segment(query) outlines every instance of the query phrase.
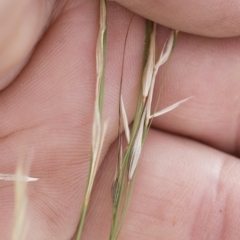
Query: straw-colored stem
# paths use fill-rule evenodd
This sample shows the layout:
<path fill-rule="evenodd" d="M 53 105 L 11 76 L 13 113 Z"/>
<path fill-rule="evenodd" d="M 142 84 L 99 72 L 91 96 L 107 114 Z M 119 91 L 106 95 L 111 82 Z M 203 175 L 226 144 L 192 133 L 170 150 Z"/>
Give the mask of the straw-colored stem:
<path fill-rule="evenodd" d="M 158 112 L 151 113 L 153 93 L 155 85 L 155 80 L 159 69 L 169 58 L 175 44 L 175 35 L 173 31 L 170 37 L 164 46 L 162 51 L 157 61 L 155 60 L 156 48 L 156 36 L 157 24 L 147 21 L 146 41 L 145 49 L 143 71 L 140 91 L 137 103 L 133 124 L 131 131 L 128 126 L 127 116 L 121 94 L 120 103 L 121 107 L 120 116 L 122 119 L 126 137 L 127 139 L 127 147 L 123 159 L 118 160 L 121 164 L 117 169 L 117 173 L 115 179 L 113 195 L 113 217 L 110 236 L 110 240 L 117 240 L 121 231 L 130 201 L 134 184 L 135 175 L 142 149 L 142 146 L 144 142 L 152 121 L 155 116 L 159 116 L 168 112 L 174 109 L 189 99 L 186 99 L 178 102 L 169 107 Z M 119 149 L 122 151 L 121 143 Z M 117 155 L 122 157 L 122 153 Z"/>
<path fill-rule="evenodd" d="M 95 95 L 94 112 L 92 132 L 92 150 L 90 164 L 90 169 L 89 169 L 87 185 L 85 194 L 82 206 L 77 235 L 76 240 L 80 240 L 82 235 L 86 216 L 90 198 L 95 178 L 99 161 L 104 138 L 106 133 L 107 126 L 107 122 L 105 122 L 103 128 L 102 127 L 101 119 L 102 113 L 103 96 L 104 82 L 104 75 L 106 48 L 106 0 L 100 0 L 100 27 L 99 32 L 96 49 L 96 88 Z"/>
<path fill-rule="evenodd" d="M 129 184 L 129 166 L 131 157 L 133 154 L 132 149 L 133 151 L 133 146 L 142 121 L 140 120 L 143 114 L 144 110 L 145 100 L 144 102 L 140 93 L 138 99 L 137 104 L 133 126 L 130 135 L 127 124 L 127 120 L 126 113 L 124 109 L 124 104 L 120 94 L 120 108 L 122 109 L 121 114 L 123 118 L 124 127 L 126 132 L 126 134 L 128 141 L 128 145 L 124 155 L 123 159 L 118 161 L 122 164 L 118 167 L 114 185 L 113 186 L 113 216 L 111 229 L 110 236 L 109 240 L 116 240 L 120 233 L 126 214 L 130 200 L 130 193 L 132 188 Z M 150 36 L 152 32 L 152 23 L 149 21 L 147 21 L 145 45 L 144 62 L 144 66 L 149 62 L 147 56 L 149 53 L 150 40 Z M 139 138 L 141 143 L 141 135 Z"/>
<path fill-rule="evenodd" d="M 88 207 L 89 199 L 90 199 L 90 195 L 91 191 L 89 191 L 89 188 L 86 192 L 84 199 L 84 201 L 82 207 L 80 219 L 79 224 L 78 231 L 76 239 L 78 240 L 81 239 L 82 234 L 85 221 L 87 211 Z"/>

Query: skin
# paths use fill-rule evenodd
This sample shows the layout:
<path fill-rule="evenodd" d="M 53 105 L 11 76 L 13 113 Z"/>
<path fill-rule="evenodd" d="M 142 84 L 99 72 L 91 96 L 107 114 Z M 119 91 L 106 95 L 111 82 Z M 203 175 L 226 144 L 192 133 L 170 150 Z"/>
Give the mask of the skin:
<path fill-rule="evenodd" d="M 173 5 L 173 1 L 153 0 L 146 1 L 138 0 L 127 1 L 119 0 L 118 4 L 110 1 L 108 16 L 108 51 L 106 69 L 105 103 L 103 118 L 109 118 L 109 126 L 103 149 L 101 164 L 98 171 L 84 231 L 83 239 L 108 239 L 111 216 L 111 186 L 115 170 L 116 161 L 118 114 L 118 96 L 125 37 L 132 13 L 120 4 L 141 15 L 156 21 L 160 24 L 158 28 L 159 46 L 163 43 L 169 32 L 165 26 L 181 30 L 176 48 L 169 64 L 159 109 L 187 97 L 195 96 L 172 112 L 155 120 L 145 143 L 138 171 L 132 200 L 120 239 L 125 240 L 130 239 L 151 240 L 156 239 L 203 240 L 207 239 L 232 240 L 239 239 L 240 212 L 239 208 L 240 190 L 239 133 L 240 85 L 239 50 L 240 52 L 239 21 L 240 5 L 237 0 L 226 1 L 206 0 L 198 1 L 182 0 Z M 29 229 L 27 239 L 41 240 L 46 239 L 72 240 L 77 226 L 86 183 L 90 155 L 91 131 L 95 84 L 95 50 L 98 28 L 98 0 L 46 1 L 14 0 L 8 1 L 0 0 L 0 35 L 4 36 L 0 41 L 0 116 L 0 173 L 13 173 L 19 160 L 23 160 L 30 169 L 29 176 L 41 178 L 38 182 L 30 183 L 28 188 L 29 198 L 28 207 Z M 138 91 L 141 72 L 145 23 L 142 17 L 136 15 L 131 26 L 126 49 L 124 73 L 123 96 L 129 121 L 132 122 Z M 0 182 L 0 223 L 0 235 L 2 239 L 11 239 L 11 234 L 14 202 L 13 195 L 13 183 Z"/>

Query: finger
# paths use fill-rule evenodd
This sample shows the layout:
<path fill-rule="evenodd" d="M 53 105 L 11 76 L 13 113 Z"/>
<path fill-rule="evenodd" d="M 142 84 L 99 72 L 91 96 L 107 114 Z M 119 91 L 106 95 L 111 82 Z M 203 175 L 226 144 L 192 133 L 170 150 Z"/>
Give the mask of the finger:
<path fill-rule="evenodd" d="M 240 107 L 239 96 L 240 89 L 239 80 L 240 75 L 239 64 L 239 55 L 240 37 L 221 39 L 214 39 L 202 37 L 181 33 L 178 38 L 177 43 L 172 56 L 168 64 L 164 66 L 157 82 L 161 85 L 164 79 L 164 87 L 161 96 L 160 103 L 158 110 L 168 106 L 180 100 L 193 96 L 193 98 L 173 111 L 154 120 L 154 127 L 196 139 L 228 153 L 239 155 L 239 111 Z M 140 81 L 140 78 L 134 80 L 131 76 L 131 71 L 132 63 L 141 57 L 142 51 L 136 52 L 128 50 L 129 56 L 124 59 L 128 62 L 124 66 L 124 82 L 131 80 L 131 82 Z M 160 50 L 168 36 L 168 32 L 163 27 L 159 27 L 158 45 Z M 156 85 L 156 92 L 154 106 L 152 110 L 154 111 L 160 88 Z M 128 41 L 128 46 L 133 46 L 142 39 L 136 39 L 132 42 Z M 130 122 L 132 117 L 129 117 Z M 109 7 L 114 6 L 110 4 Z M 132 61 L 131 55 L 134 59 Z"/>
<path fill-rule="evenodd" d="M 92 121 L 92 112 L 94 97 L 96 72 L 95 69 L 95 57 L 96 37 L 98 28 L 98 18 L 94 18 L 88 30 L 84 27 L 85 19 L 90 18 L 91 14 L 99 13 L 95 4 L 91 3 L 88 5 L 93 5 L 93 11 L 88 10 L 89 14 L 78 18 L 71 7 L 72 15 L 70 19 L 61 16 L 44 37 L 38 46 L 25 70 L 10 87 L 1 93 L 0 98 L 0 112 L 2 112 L 0 135 L 2 137 L 9 135 L 24 128 L 34 126 L 50 121 L 60 120 L 63 114 L 70 118 L 69 120 L 83 125 Z M 111 19 L 111 24 L 109 24 L 107 65 L 106 68 L 106 87 L 104 100 L 106 105 L 104 112 L 104 119 L 108 118 L 116 127 L 118 116 L 118 109 L 119 89 L 122 72 L 122 66 L 124 51 L 124 42 L 126 37 L 127 29 L 132 16 L 130 12 L 118 7 L 109 11 L 109 19 Z M 143 55 L 142 47 L 145 31 L 144 26 L 145 22 L 141 18 L 135 17 L 132 24 L 131 31 L 127 39 L 135 45 L 127 45 L 124 70 L 123 74 L 127 76 L 127 81 L 123 83 L 123 94 L 130 120 L 134 114 L 134 99 L 137 99 L 139 82 L 138 80 L 141 76 L 141 67 Z M 76 7 L 79 12 L 83 12 L 85 8 L 84 4 L 80 7 L 75 3 Z M 118 14 L 123 20 L 119 21 L 114 19 L 114 14 Z M 70 29 L 66 29 L 64 20 L 68 22 Z M 116 42 L 114 35 L 122 33 Z M 71 23 L 76 17 L 79 25 Z M 61 40 L 65 37 L 66 43 Z M 137 52 L 137 58 L 134 56 Z M 86 36 L 82 36 L 83 32 Z M 134 60 L 135 64 L 131 64 Z"/>
<path fill-rule="evenodd" d="M 232 239 L 238 239 L 240 232 L 238 226 L 240 222 L 239 216 L 238 201 L 240 195 L 239 186 L 239 172 L 240 168 L 239 161 L 235 158 L 190 140 L 159 132 L 152 130 L 147 138 L 142 155 L 134 187 L 132 200 L 127 215 L 120 239 L 167 239 L 172 240 L 177 239 L 181 240 L 194 239 L 200 240 L 209 238 L 222 240 L 227 238 Z M 114 175 L 114 170 L 116 166 L 117 148 L 117 142 L 109 152 L 98 174 L 95 185 L 83 239 L 107 239 L 109 236 L 109 232 L 111 221 L 112 205 L 111 194 L 111 187 Z"/>
<path fill-rule="evenodd" d="M 239 80 L 240 74 L 238 53 L 240 49 L 240 38 L 222 39 L 213 39 L 196 37 L 191 35 L 184 34 L 180 34 L 176 47 L 170 60 L 168 65 L 159 76 L 159 85 L 164 77 L 164 72 L 166 72 L 165 83 L 161 95 L 160 104 L 158 109 L 162 109 L 182 99 L 193 96 L 190 100 L 171 112 L 155 119 L 154 126 L 174 133 L 179 134 L 196 139 L 224 151 L 234 154 L 239 154 L 239 114 L 240 104 L 239 97 L 240 85 Z M 156 90 L 155 101 L 155 105 L 160 91 Z M 164 39 L 162 34 L 159 39 Z"/>
<path fill-rule="evenodd" d="M 191 100 L 172 112 L 158 118 L 154 121 L 154 126 L 165 130 L 191 137 L 227 152 L 237 154 L 239 144 L 238 135 L 239 120 L 238 115 L 239 103 L 238 99 L 239 95 L 239 77 L 238 58 L 239 38 L 225 39 L 212 39 L 196 37 L 191 35 L 181 34 L 167 70 L 167 75 L 165 79 L 165 85 L 159 108 L 162 108 L 187 97 L 194 96 Z M 7 109 L 14 109 L 14 111 L 8 111 L 3 114 L 0 122 L 3 127 L 1 130 L 2 137 L 20 128 L 23 128 L 30 117 L 34 124 L 38 124 L 46 119 L 46 113 L 51 115 L 52 111 L 48 101 L 45 100 L 43 109 L 45 114 L 38 110 L 42 104 L 42 95 L 39 93 L 39 100 L 33 104 L 30 99 L 38 97 L 35 91 L 30 92 L 26 88 L 19 92 L 18 84 L 14 91 L 15 98 L 11 97 L 6 100 L 3 94 L 1 100 L 3 112 Z M 122 26 L 112 27 L 109 33 L 113 32 L 107 45 L 112 46 L 108 51 L 113 53 L 109 59 L 110 65 L 106 68 L 111 69 L 108 76 L 110 86 L 117 88 L 113 79 L 120 79 L 121 65 L 123 50 L 124 34 L 116 43 L 114 35 L 120 32 L 125 31 L 129 23 L 129 18 Z M 143 37 L 136 38 L 132 40 L 128 41 L 126 53 L 124 69 L 124 82 L 128 82 L 128 84 L 134 84 L 139 81 L 141 70 L 142 48 L 135 49 L 130 47 L 141 44 Z M 124 100 L 128 109 L 128 116 L 130 121 L 135 106 L 133 101 L 128 101 L 128 94 L 132 95 L 138 91 L 137 87 L 133 91 L 126 85 Z M 39 90 L 47 93 L 49 88 L 47 78 L 39 76 L 39 79 L 46 79 L 46 83 L 38 81 L 40 85 Z M 92 102 L 89 98 L 89 91 L 85 91 L 82 95 L 81 102 Z M 24 103 L 24 108 L 27 114 L 22 117 L 22 107 L 16 102 L 16 98 L 21 98 Z M 114 97 L 106 95 L 106 104 L 113 101 L 117 102 L 117 93 Z M 164 41 L 167 36 L 160 27 L 160 42 Z M 117 14 L 118 9 L 122 8 L 112 5 L 109 12 Z M 133 61 L 137 69 L 138 73 L 135 78 L 132 75 Z M 55 85 L 64 83 L 68 73 L 64 75 L 60 72 L 64 78 L 59 76 L 57 79 L 63 79 L 62 83 L 57 81 Z M 117 116 L 117 106 L 114 111 L 110 109 L 108 116 Z M 37 83 L 29 78 L 27 81 L 32 87 L 32 83 L 38 89 Z M 136 31 L 144 32 L 144 23 Z M 85 113 L 90 110 L 86 108 L 83 116 L 90 117 Z M 119 13 L 121 20 L 126 18 Z M 57 101 L 60 110 L 61 101 Z M 59 56 L 63 53 L 55 54 L 54 56 Z M 113 61 L 119 55 L 119 60 Z M 58 68 L 59 61 L 54 66 Z M 41 72 L 46 71 L 43 66 L 44 70 L 40 69 Z M 94 78 L 94 72 L 92 72 L 92 78 Z M 51 71 L 50 66 L 47 71 Z M 73 68 L 70 72 L 74 73 Z M 83 66 L 86 62 L 83 60 Z M 8 105 L 4 104 L 8 101 Z M 78 112 L 76 107 L 75 112 Z"/>
<path fill-rule="evenodd" d="M 74 232 L 79 221 L 80 211 L 86 185 L 91 149 L 91 139 L 92 117 L 96 79 L 95 60 L 95 52 L 99 22 L 99 10 L 98 1 L 74 1 L 60 15 L 41 40 L 37 48 L 22 74 L 6 89 L 0 95 L 0 111 L 4 119 L 0 120 L 5 125 L 0 128 L 1 139 L 0 144 L 1 159 L 0 168 L 3 173 L 13 173 L 21 151 L 29 153 L 30 149 L 34 149 L 30 175 L 34 177 L 40 177 L 39 181 L 29 185 L 29 201 L 28 205 L 29 223 L 28 239 L 70 239 Z M 125 36 L 132 14 L 121 7 L 112 10 L 109 16 L 110 21 L 108 38 L 109 48 L 107 59 L 106 85 L 104 98 L 105 102 L 103 119 L 109 119 L 108 131 L 103 151 L 103 155 L 117 136 L 118 130 L 118 109 L 119 89 Z M 123 90 L 125 102 L 130 119 L 134 114 L 134 104 L 137 100 L 139 81 L 129 81 L 133 79 L 138 79 L 141 74 L 142 52 L 141 57 L 135 60 L 136 65 L 129 66 L 129 76 L 130 80 L 124 83 Z M 10 239 L 12 220 L 11 216 L 13 202 L 12 198 L 13 187 L 2 181 L 1 186 L 6 189 L 0 193 L 2 201 L 0 219 L 6 223 L 0 228 L 0 234 L 5 239 Z M 144 22 L 141 18 L 135 17 L 132 24 L 132 30 L 129 36 L 130 43 L 140 38 L 142 40 L 131 46 L 126 47 L 130 50 L 127 59 L 128 66 L 133 61 L 132 53 L 141 52 L 144 40 Z M 115 34 L 120 30 L 121 34 L 116 42 Z M 118 14 L 123 18 L 116 18 Z"/>
<path fill-rule="evenodd" d="M 54 2 L 54 0 L 33 1 L 29 0 L 12 0 L 8 1 L 0 0 L 0 33 L 1 37 L 0 42 L 0 90 L 1 90 L 7 86 L 21 70 L 24 66 L 29 58 L 34 46 L 39 39 L 49 19 L 52 9 Z"/>
<path fill-rule="evenodd" d="M 239 52 L 240 41 L 239 37 L 223 39 L 213 39 L 181 33 L 178 38 L 177 44 L 169 61 L 162 69 L 159 75 L 152 111 L 154 111 L 158 99 L 160 87 L 164 80 L 164 85 L 163 90 L 160 94 L 160 103 L 157 110 L 160 110 L 180 100 L 194 96 L 190 100 L 171 112 L 154 119 L 153 126 L 160 129 L 192 138 L 205 143 L 226 152 L 238 155 L 240 142 L 239 139 L 239 112 L 240 106 L 239 97 L 240 87 L 239 80 L 240 76 L 238 51 Z M 135 79 L 131 78 L 131 63 L 137 59 L 141 58 L 142 49 L 138 52 L 131 51 L 129 56 L 124 59 L 128 62 L 124 66 L 124 82 L 131 80 L 131 82 L 140 81 L 141 78 Z M 159 27 L 158 45 L 160 51 L 169 34 L 165 28 Z M 128 41 L 128 45 L 133 46 L 142 39 L 138 39 L 132 42 Z M 132 61 L 130 56 L 135 57 Z M 131 116 L 128 120 L 131 121 Z"/>
<path fill-rule="evenodd" d="M 239 28 L 240 21 L 238 17 L 240 12 L 240 3 L 236 0 L 226 1 L 219 4 L 219 0 L 215 0 L 207 1 L 209 0 L 199 1 L 183 0 L 179 1 L 153 0 L 146 1 L 138 0 L 131 1 L 125 0 L 116 0 L 116 2 L 120 3 L 134 12 L 165 26 L 182 31 L 201 35 L 219 37 L 234 36 L 239 35 L 240 31 Z"/>

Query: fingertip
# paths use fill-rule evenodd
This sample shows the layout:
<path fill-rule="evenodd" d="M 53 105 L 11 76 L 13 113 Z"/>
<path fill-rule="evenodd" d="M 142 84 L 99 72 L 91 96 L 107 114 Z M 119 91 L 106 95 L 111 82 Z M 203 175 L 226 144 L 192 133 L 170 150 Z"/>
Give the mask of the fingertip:
<path fill-rule="evenodd" d="M 54 1 L 54 0 L 46 1 L 48 0 L 40 1 L 36 1 L 26 0 L 20 1 L 12 0 L 7 3 L 0 4 L 1 19 L 0 26 L 0 32 L 1 36 L 3 36 L 0 40 L 0 90 L 4 89 L 8 85 L 11 83 L 25 65 L 31 54 L 34 47 L 41 36 L 50 17 Z"/>

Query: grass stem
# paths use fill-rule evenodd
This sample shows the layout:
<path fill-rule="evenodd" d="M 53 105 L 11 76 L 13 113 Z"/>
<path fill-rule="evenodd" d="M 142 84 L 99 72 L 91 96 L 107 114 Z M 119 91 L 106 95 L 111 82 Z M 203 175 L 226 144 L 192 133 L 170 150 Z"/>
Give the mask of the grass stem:
<path fill-rule="evenodd" d="M 94 112 L 92 132 L 92 147 L 90 165 L 86 190 L 82 206 L 77 235 L 76 240 L 80 240 L 82 235 L 86 216 L 89 203 L 94 181 L 99 163 L 101 151 L 103 145 L 103 141 L 106 133 L 107 126 L 107 122 L 104 122 L 104 125 L 102 129 L 102 123 L 101 119 L 103 106 L 104 84 L 105 68 L 106 44 L 106 0 L 100 0 L 100 25 L 97 43 L 96 50 L 96 79 L 97 77 L 95 95 Z"/>

